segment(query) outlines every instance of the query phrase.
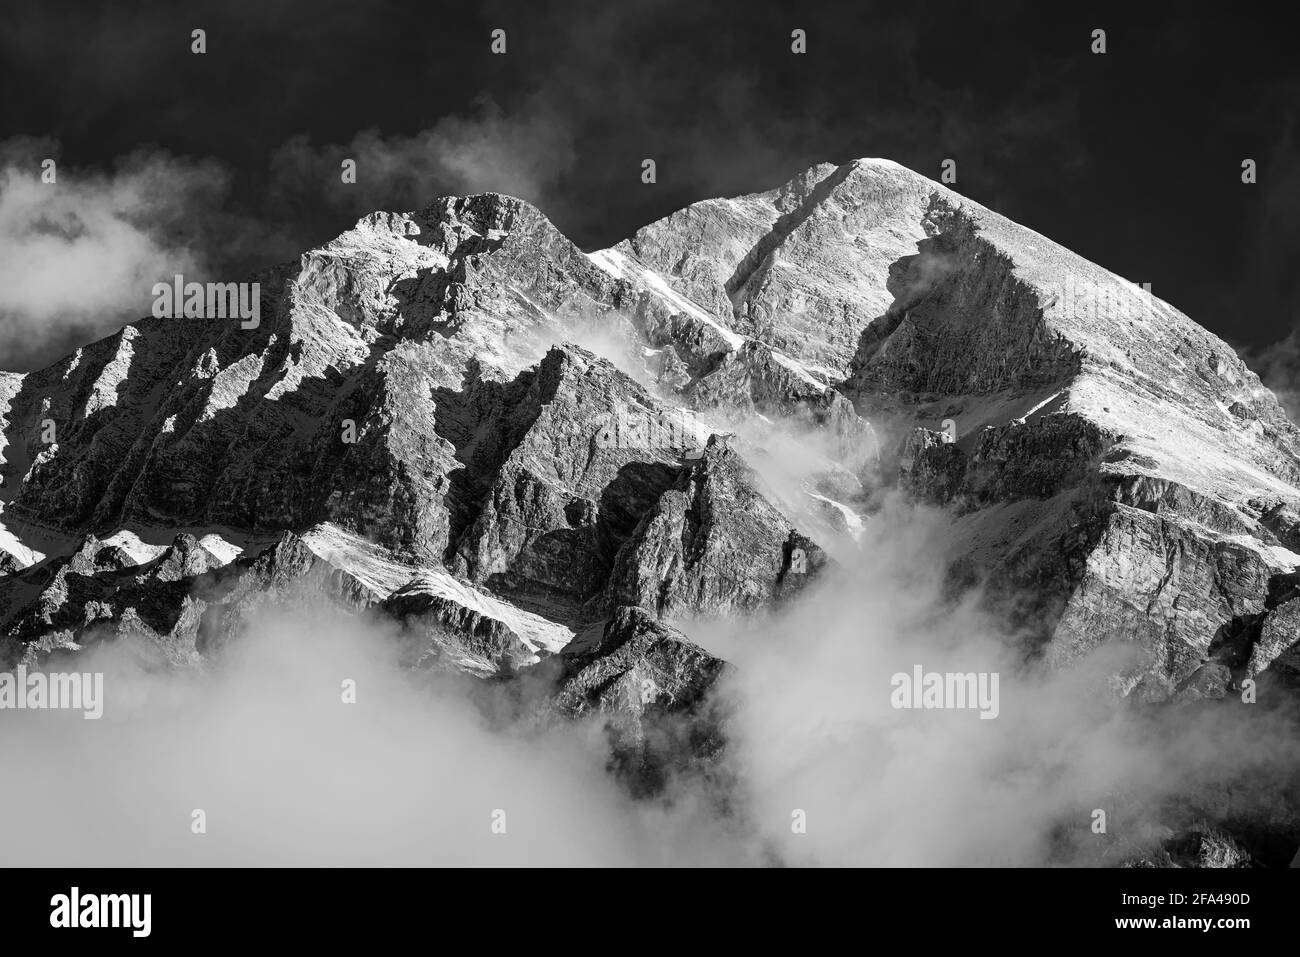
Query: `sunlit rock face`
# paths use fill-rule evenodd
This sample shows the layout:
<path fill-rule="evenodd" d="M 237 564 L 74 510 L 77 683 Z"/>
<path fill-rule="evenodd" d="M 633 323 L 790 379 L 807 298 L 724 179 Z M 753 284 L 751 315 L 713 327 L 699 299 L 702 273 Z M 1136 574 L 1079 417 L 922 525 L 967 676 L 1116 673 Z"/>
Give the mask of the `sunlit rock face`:
<path fill-rule="evenodd" d="M 869 159 L 815 166 L 767 193 L 694 203 L 605 250 L 582 252 L 529 204 L 498 194 L 443 198 L 416 212 L 371 214 L 333 241 L 259 275 L 260 321 L 146 318 L 33 374 L 0 373 L 0 639 L 6 661 L 36 662 L 106 639 L 139 638 L 177 667 L 217 656 L 265 602 L 307 601 L 382 622 L 403 640 L 412 666 L 454 669 L 494 682 L 545 674 L 557 714 L 610 716 L 621 761 L 650 781 L 666 769 L 652 724 L 666 714 L 706 722 L 682 739 L 710 755 L 723 745 L 710 694 L 725 665 L 687 637 L 693 616 L 763 615 L 838 572 L 881 502 L 897 492 L 942 510 L 951 594 L 978 587 L 982 603 L 1017 633 L 1028 657 L 1066 668 L 1101 643 L 1122 638 L 1135 652 L 1114 676 L 1118 692 L 1143 702 L 1220 699 L 1265 675 L 1291 686 L 1300 670 L 1300 618 L 1290 576 L 1300 562 L 1300 432 L 1229 346 L 1149 291 L 897 164 Z"/>

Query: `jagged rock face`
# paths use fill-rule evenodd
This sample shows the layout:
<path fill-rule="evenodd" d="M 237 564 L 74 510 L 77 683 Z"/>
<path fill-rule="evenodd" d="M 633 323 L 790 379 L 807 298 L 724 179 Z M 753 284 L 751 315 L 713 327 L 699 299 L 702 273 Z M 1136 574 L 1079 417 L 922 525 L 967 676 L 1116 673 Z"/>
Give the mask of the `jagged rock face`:
<path fill-rule="evenodd" d="M 196 652 L 209 655 L 219 651 L 222 645 L 236 638 L 268 611 L 282 612 L 318 608 L 322 604 L 346 613 L 360 611 L 374 604 L 380 596 L 353 575 L 322 559 L 297 535 L 286 533 L 277 542 L 256 556 L 238 560 L 195 581 L 194 592 L 208 607 L 204 609 L 195 641 Z"/>
<path fill-rule="evenodd" d="M 144 637 L 177 664 L 209 657 L 276 603 L 327 602 L 342 613 L 374 615 L 402 635 L 412 665 L 455 668 L 495 680 L 553 668 L 560 712 L 608 716 L 617 755 L 645 784 L 665 773 L 669 746 L 704 756 L 721 747 L 711 694 L 723 666 L 660 619 L 757 611 L 790 597 L 827 566 L 832 538 L 850 541 L 880 477 L 948 511 L 952 591 L 978 585 L 1045 659 L 1064 667 L 1102 641 L 1123 636 L 1141 653 L 1120 677 L 1123 690 L 1145 699 L 1222 697 L 1248 677 L 1295 683 L 1300 605 L 1289 576 L 1300 563 L 1300 434 L 1232 349 L 1163 301 L 943 187 L 886 160 L 815 166 L 774 191 L 691 205 L 609 249 L 583 254 L 527 203 L 494 194 L 439 200 L 417 213 L 375 213 L 330 243 L 261 275 L 261 322 L 147 318 L 34 374 L 0 373 L 0 634 L 6 659 L 33 659 L 102 638 Z M 814 432 L 838 459 L 795 509 L 754 475 L 765 450 L 720 438 L 723 419 Z M 165 529 L 169 547 L 134 555 L 117 534 Z M 205 533 L 238 542 L 238 560 L 199 543 Z"/>
<path fill-rule="evenodd" d="M 894 454 L 902 482 L 926 500 L 952 505 L 961 516 L 953 535 L 956 576 L 967 583 L 982 577 L 1000 603 L 1039 615 L 1038 637 L 1053 660 L 1069 661 L 1107 636 L 1126 632 L 1144 649 L 1143 665 L 1126 680 L 1144 693 L 1165 696 L 1200 663 L 1218 626 L 1235 615 L 1260 612 L 1269 576 L 1292 569 L 1300 557 L 1288 549 L 1300 479 L 1297 433 L 1273 398 L 1228 346 L 1168 305 L 1043 238 L 935 184 L 896 169 L 878 179 L 906 181 L 875 226 L 909 237 L 913 246 L 882 274 L 891 302 L 864 325 L 843 387 L 867 418 L 902 435 L 920 427 Z M 941 421 L 952 420 L 959 437 L 954 445 L 938 440 Z"/>
<path fill-rule="evenodd" d="M 1241 868 L 1261 866 L 1246 849 L 1230 835 L 1219 830 L 1203 827 L 1189 829 L 1165 841 L 1157 852 L 1126 861 L 1120 866 L 1146 868 L 1154 867 Z"/>
<path fill-rule="evenodd" d="M 691 441 L 680 432 L 655 442 L 622 441 L 608 430 L 620 423 L 669 417 L 673 413 L 613 366 L 579 349 L 551 351 L 518 394 L 480 424 L 465 448 L 466 470 L 451 477 L 465 488 L 454 548 L 449 555 L 448 568 L 475 581 L 584 601 L 602 587 L 615 551 L 642 514 L 674 480 Z"/>
<path fill-rule="evenodd" d="M 708 693 L 725 674 L 727 666 L 642 609 L 620 606 L 602 627 L 575 641 L 562 655 L 555 706 L 561 713 L 577 717 L 596 714 L 606 718 L 614 765 L 630 776 L 635 788 L 647 793 L 655 792 L 669 772 L 681 771 L 715 759 L 722 751 L 725 714 Z"/>
<path fill-rule="evenodd" d="M 613 277 L 559 234 L 539 212 L 518 200 L 490 195 L 444 200 L 415 214 L 373 214 L 335 241 L 261 277 L 262 320 L 255 330 L 227 320 L 147 319 L 40 372 L 4 380 L 5 496 L 8 520 L 50 523 L 72 532 L 138 523 L 178 526 L 223 526 L 255 533 L 303 528 L 327 520 L 353 528 L 420 561 L 441 562 L 451 550 L 471 565 L 472 557 L 459 539 L 478 475 L 456 484 L 464 455 L 492 456 L 473 433 L 484 417 L 501 417 L 512 405 L 520 417 L 552 381 L 516 381 L 563 333 L 593 327 L 640 344 L 638 326 L 695 309 Z M 758 390 L 773 402 L 834 405 L 834 396 L 781 368 L 782 376 Z M 41 441 L 46 420 L 55 424 L 57 442 Z M 834 420 L 857 419 L 840 405 Z"/>
<path fill-rule="evenodd" d="M 956 583 L 986 582 L 999 605 L 1038 616 L 1037 637 L 1054 660 L 1068 661 L 1116 631 L 1127 631 L 1144 650 L 1145 666 L 1125 677 L 1130 687 L 1163 696 L 1198 666 L 1217 627 L 1236 614 L 1260 612 L 1268 578 L 1293 567 L 1300 463 L 1296 432 L 1274 399 L 1226 344 L 1138 287 L 931 181 L 886 161 L 858 160 L 840 167 L 818 166 L 775 191 L 696 204 L 648 227 L 602 255 L 647 286 L 659 281 L 737 333 L 763 343 L 734 349 L 690 387 L 703 402 L 717 395 L 762 394 L 764 349 L 775 350 L 855 401 L 864 418 L 898 437 L 954 420 L 958 441 L 885 450 L 885 457 L 920 496 L 963 513 L 953 533 Z"/>
<path fill-rule="evenodd" d="M 661 615 L 689 614 L 694 611 L 743 611 L 756 608 L 782 596 L 795 593 L 828 561 L 820 548 L 804 536 L 758 491 L 756 478 L 738 455 L 715 437 L 701 458 L 684 470 L 674 487 L 663 493 L 618 554 L 606 598 L 608 604 L 641 606 Z"/>
<path fill-rule="evenodd" d="M 535 653 L 506 622 L 440 593 L 437 588 L 417 580 L 385 599 L 381 608 L 400 623 L 417 642 L 416 664 L 445 662 L 453 667 L 485 674 L 508 672 L 536 661 Z"/>
<path fill-rule="evenodd" d="M 1268 581 L 1264 609 L 1259 613 L 1238 615 L 1219 627 L 1208 647 L 1204 662 L 1179 684 L 1178 691 L 1182 697 L 1223 698 L 1231 691 L 1240 690 L 1243 681 L 1265 675 L 1291 687 L 1300 687 L 1300 600 L 1300 572 L 1272 576 Z"/>
<path fill-rule="evenodd" d="M 190 535 L 182 534 L 154 560 L 138 565 L 118 547 L 106 546 L 90 535 L 71 557 L 52 559 L 19 572 L 6 585 L 10 602 L 0 610 L 0 633 L 6 659 L 29 661 L 52 650 L 72 650 L 93 640 L 145 638 L 174 663 L 190 663 L 201 654 L 212 654 L 264 610 L 324 599 L 346 609 L 359 609 L 377 600 L 362 584 L 317 557 L 292 533 L 257 556 L 225 565 Z"/>
<path fill-rule="evenodd" d="M 10 403 L 5 432 L 20 455 L 6 458 L 7 484 L 22 480 L 7 508 L 10 515 L 53 520 L 71 529 L 137 522 L 224 526 L 255 531 L 301 528 L 331 517 L 420 557 L 439 558 L 449 545 L 446 475 L 456 466 L 456 446 L 443 435 L 456 433 L 480 383 L 511 378 L 541 355 L 553 340 L 537 331 L 568 310 L 604 309 L 582 292 L 584 282 L 600 296 L 609 280 L 530 207 L 503 196 L 441 201 L 411 217 L 377 214 L 328 245 L 262 279 L 262 321 L 256 330 L 217 320 L 148 319 L 24 380 Z M 59 442 L 41 447 L 39 422 L 55 421 Z"/>
<path fill-rule="evenodd" d="M 695 309 L 612 276 L 569 244 L 536 211 L 513 199 L 489 196 L 443 201 L 416 215 L 373 215 L 336 241 L 263 278 L 263 322 L 255 331 L 149 319 L 34 376 L 5 378 L 5 434 L 19 454 L 6 457 L 5 520 L 26 531 L 41 521 L 49 531 L 171 526 L 229 530 L 244 542 L 246 557 L 226 566 L 185 535 L 172 548 L 208 556 L 182 575 L 161 574 L 176 558 L 142 561 L 91 536 L 69 559 L 54 558 L 6 580 L 3 595 L 9 657 L 29 659 L 103 638 L 146 637 L 178 664 L 219 654 L 223 645 L 275 607 L 322 601 L 346 614 L 366 610 L 395 625 L 415 666 L 451 667 L 486 677 L 512 674 L 560 651 L 579 627 L 604 620 L 617 556 L 650 515 L 669 511 L 663 500 L 695 474 L 708 428 L 668 397 L 691 402 L 689 369 L 654 393 L 591 352 L 552 340 L 602 317 L 636 342 L 637 321 L 672 324 Z M 707 535 L 710 554 L 780 556 L 801 545 L 799 575 L 812 576 L 824 562 L 816 545 L 764 500 L 751 473 L 738 468 L 708 495 L 715 511 L 733 494 L 756 514 L 734 542 L 720 525 Z M 708 405 L 753 409 L 752 393 L 784 408 L 808 407 L 843 437 L 869 431 L 843 399 L 768 358 L 771 382 L 712 397 Z M 736 586 L 750 571 L 693 557 L 688 575 L 696 601 L 678 596 L 655 611 L 724 611 L 736 604 L 751 606 L 779 590 L 781 566 L 754 575 L 758 587 Z M 45 417 L 55 421 L 59 442 L 45 447 L 35 438 Z M 66 564 L 51 586 L 42 578 Z"/>
<path fill-rule="evenodd" d="M 838 168 L 830 164 L 817 165 L 776 190 L 737 198 L 699 202 L 643 229 L 612 250 L 661 275 L 673 288 L 728 324 L 734 331 L 765 343 L 834 382 L 845 377 L 863 328 L 886 310 L 893 298 L 885 286 L 891 263 L 913 252 L 915 242 L 925 236 L 916 221 L 901 232 L 896 226 L 911 219 L 928 194 L 927 181 L 893 164 L 858 160 Z"/>
<path fill-rule="evenodd" d="M 898 465 L 901 483 L 918 498 L 940 505 L 946 505 L 957 496 L 962 487 L 967 467 L 967 456 L 960 448 L 951 442 L 946 434 L 917 426 L 908 436 L 901 451 Z"/>
<path fill-rule="evenodd" d="M 679 710 L 693 706 L 702 696 L 702 691 L 721 676 L 725 664 L 688 641 L 681 633 L 659 621 L 641 608 L 617 607 L 593 642 L 574 641 L 562 655 L 565 671 L 556 700 L 557 707 L 579 714 L 594 710 L 611 712 L 638 717 L 654 710 Z"/>
<path fill-rule="evenodd" d="M 552 347 L 537 365 L 508 378 L 478 356 L 462 357 L 464 368 L 453 375 L 428 364 L 457 352 L 436 342 L 399 343 L 380 361 L 389 374 L 373 392 L 376 405 L 394 404 L 395 414 L 372 424 L 361 418 L 356 443 L 340 443 L 330 479 L 316 461 L 317 508 L 301 502 L 266 525 L 316 528 L 322 515 L 352 535 L 369 535 L 408 571 L 368 592 L 334 556 L 321 557 L 291 534 L 246 569 L 220 611 L 199 607 L 202 628 L 169 619 L 154 635 L 200 653 L 217 647 L 256 615 L 259 589 L 280 598 L 277 568 L 294 569 L 293 581 L 310 579 L 346 607 L 360 607 L 388 596 L 380 608 L 423 642 L 424 653 L 479 673 L 515 670 L 551 650 L 516 634 L 507 621 L 459 593 L 448 596 L 419 579 L 420 569 L 444 569 L 467 582 L 544 607 L 552 619 L 578 621 L 601 615 L 618 555 L 649 516 L 669 514 L 667 500 L 709 473 L 727 477 L 705 481 L 707 509 L 747 514 L 733 535 L 723 524 L 707 527 L 672 588 L 689 590 L 651 603 L 657 611 L 724 611 L 734 606 L 754 606 L 779 590 L 798 546 L 798 575 L 808 577 L 825 563 L 818 548 L 764 499 L 752 473 L 735 464 L 719 470 L 717 454 L 697 463 L 707 433 L 690 413 L 665 403 L 605 360 L 574 346 Z M 48 588 L 35 609 L 15 597 L 13 640 L 29 644 L 68 619 L 67 641 L 81 637 L 85 602 Z M 375 306 L 361 279 L 336 273 L 330 278 L 341 299 L 359 304 L 342 312 L 356 322 Z M 227 576 L 200 582 L 204 568 L 192 571 L 193 582 L 158 600 L 177 616 L 182 598 L 211 601 L 210 591 Z M 241 477 L 265 490 L 286 463 Z M 130 612 L 139 602 L 115 580 L 106 586 Z M 126 578 L 139 573 L 125 552 L 111 562 Z M 305 427 L 297 429 L 308 446 L 334 440 Z M 32 473 L 12 501 L 21 517 Z M 256 518 L 232 525 L 252 535 L 264 531 Z M 392 373 L 399 368 L 411 375 L 397 390 Z M 351 483 L 321 499 L 346 473 Z M 190 466 L 201 465 L 204 456 L 190 448 Z M 770 568 L 745 568 L 756 555 Z M 120 614 L 102 607 L 97 618 L 112 619 Z M 319 410 L 308 426 L 327 419 Z M 383 501 L 367 493 L 382 487 Z"/>
<path fill-rule="evenodd" d="M 160 557 L 140 567 L 124 567 L 117 549 L 104 545 L 93 536 L 87 537 L 72 555 L 50 560 L 15 573 L 5 589 L 7 601 L 0 611 L 6 659 L 15 659 L 74 645 L 89 632 L 115 636 L 146 635 L 163 644 L 188 643 L 191 650 L 200 612 L 188 598 L 188 590 L 181 582 L 188 577 L 199 576 L 220 563 L 191 536 L 181 535 Z"/>
<path fill-rule="evenodd" d="M 614 600 L 667 612 L 748 606 L 773 596 L 790 539 L 772 526 L 751 576 L 721 569 L 733 586 L 692 581 L 690 547 L 667 546 L 673 528 L 692 530 L 707 488 L 683 474 L 682 448 L 605 448 L 591 440 L 603 418 L 629 407 L 659 416 L 674 411 L 636 384 L 572 350 L 547 353 L 561 333 L 598 326 L 643 353 L 642 373 L 660 393 L 701 409 L 808 415 L 851 448 L 876 440 L 863 416 L 898 434 L 954 420 L 958 441 L 888 452 L 917 494 L 956 509 L 955 574 L 986 578 L 994 594 L 1040 611 L 1049 655 L 1069 661 L 1109 628 L 1133 629 L 1151 664 L 1134 686 L 1174 686 L 1199 664 L 1217 627 L 1236 615 L 1261 613 L 1268 577 L 1291 570 L 1300 534 L 1298 436 L 1268 392 L 1225 345 L 1162 301 L 941 186 L 885 160 L 816 166 L 769 193 L 698 203 L 644 229 L 612 249 L 584 255 L 528 204 L 496 195 L 442 199 L 415 214 L 374 214 L 334 241 L 262 276 L 262 324 L 249 331 L 232 322 L 146 319 L 35 374 L 0 378 L 6 521 L 98 532 L 133 523 L 277 533 L 329 522 L 369 537 L 416 566 L 444 567 L 472 582 L 571 609 Z M 55 424 L 57 442 L 42 441 L 45 422 Z"/>
<path fill-rule="evenodd" d="M 1025 388 L 1053 384 L 1077 371 L 1078 359 L 1067 340 L 1041 320 L 1041 305 L 1033 291 L 1016 273 L 1017 259 L 983 239 L 983 234 L 956 200 L 933 193 L 919 222 L 928 235 L 916 243 L 916 251 L 893 264 L 887 285 L 895 299 L 864 336 L 853 362 L 855 385 L 861 390 L 888 394 L 957 395 L 986 393 L 1005 388 Z"/>

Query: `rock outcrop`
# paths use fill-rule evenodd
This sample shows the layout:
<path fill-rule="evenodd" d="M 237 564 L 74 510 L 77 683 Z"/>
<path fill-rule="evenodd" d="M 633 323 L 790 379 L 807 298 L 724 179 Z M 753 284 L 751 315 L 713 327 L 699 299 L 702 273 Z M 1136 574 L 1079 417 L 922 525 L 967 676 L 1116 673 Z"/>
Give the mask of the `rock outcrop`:
<path fill-rule="evenodd" d="M 701 614 L 760 614 L 827 572 L 884 494 L 896 487 L 947 515 L 953 594 L 979 585 L 989 607 L 1023 632 L 1027 653 L 1064 668 L 1104 641 L 1127 640 L 1138 653 L 1116 678 L 1121 691 L 1145 702 L 1218 698 L 1261 675 L 1291 687 L 1300 668 L 1300 432 L 1229 346 L 1159 298 L 939 185 L 886 160 L 817 165 L 767 193 L 695 203 L 608 249 L 584 254 L 528 203 L 496 194 L 440 199 L 416 213 L 374 213 L 330 243 L 259 275 L 261 320 L 254 329 L 226 319 L 144 319 L 33 374 L 0 373 L 0 638 L 7 661 L 34 661 L 100 640 L 141 639 L 178 666 L 213 656 L 273 606 L 307 601 L 382 620 L 404 638 L 411 662 L 507 681 L 530 669 L 551 669 L 560 713 L 607 716 L 618 761 L 649 789 L 684 755 L 715 755 L 723 742 L 711 692 L 725 666 L 674 629 L 671 621 Z M 764 429 L 797 433 L 818 455 L 768 450 Z M 799 475 L 776 490 L 764 477 L 776 466 Z"/>
<path fill-rule="evenodd" d="M 642 609 L 624 606 L 616 609 L 606 623 L 574 641 L 563 653 L 555 705 L 561 712 L 576 717 L 596 714 L 606 718 L 614 765 L 630 775 L 635 788 L 642 793 L 655 793 L 670 773 L 697 770 L 723 750 L 725 717 L 720 704 L 707 693 L 724 676 L 727 666 Z"/>

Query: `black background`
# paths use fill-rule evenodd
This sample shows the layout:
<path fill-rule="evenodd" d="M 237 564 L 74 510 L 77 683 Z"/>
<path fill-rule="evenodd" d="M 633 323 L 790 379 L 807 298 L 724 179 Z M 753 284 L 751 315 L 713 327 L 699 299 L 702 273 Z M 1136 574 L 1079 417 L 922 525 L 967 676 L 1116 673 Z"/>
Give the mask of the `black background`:
<path fill-rule="evenodd" d="M 541 872 L 519 884 L 497 871 L 279 869 L 139 870 L 0 871 L 6 906 L 5 941 L 63 946 L 172 947 L 185 941 L 207 945 L 292 944 L 297 951 L 321 943 L 332 953 L 360 944 L 366 953 L 388 944 L 417 942 L 434 948 L 513 945 L 652 948 L 670 938 L 700 950 L 715 942 L 733 951 L 747 944 L 817 953 L 883 945 L 922 954 L 949 942 L 975 954 L 1008 945 L 1035 950 L 1063 940 L 1127 941 L 1130 949 L 1184 949 L 1194 939 L 1225 953 L 1284 940 L 1293 928 L 1294 870 L 1040 869 L 785 869 L 728 871 L 722 893 L 717 874 L 704 870 L 624 870 L 616 878 L 617 888 L 580 871 Z M 52 895 L 67 894 L 75 884 L 81 893 L 151 893 L 151 935 L 135 939 L 127 929 L 51 929 Z M 1115 918 L 1243 918 L 1249 918 L 1249 928 L 1115 928 Z M 1187 900 L 1179 906 L 1121 905 L 1122 895 L 1165 895 L 1183 893 Z M 1196 893 L 1250 895 L 1247 904 L 1191 906 Z M 540 896 L 526 887 L 535 881 L 550 890 Z"/>
<path fill-rule="evenodd" d="M 1293 35 L 1262 4 L 825 3 L 699 2 L 298 2 L 6 4 L 0 41 L 0 136 L 56 137 L 64 165 L 106 168 L 132 149 L 151 143 L 180 156 L 217 159 L 234 174 L 230 209 L 275 227 L 251 243 L 230 243 L 229 268 L 247 271 L 331 238 L 376 204 L 375 193 L 273 189 L 268 157 L 291 136 L 306 135 L 317 148 L 346 143 L 366 128 L 384 137 L 413 135 L 448 116 L 475 116 L 490 108 L 515 121 L 537 116 L 556 130 L 572 157 L 534 201 L 583 249 L 599 248 L 696 199 L 771 188 L 812 163 L 882 155 L 937 179 L 943 158 L 959 162 L 956 189 L 1152 290 L 1234 344 L 1266 344 L 1288 333 L 1297 319 L 1300 189 L 1296 112 L 1300 73 Z M 421 205 L 448 188 L 434 172 L 394 186 L 378 205 L 398 209 Z M 495 26 L 508 30 L 508 55 L 492 56 L 488 36 Z M 207 30 L 208 54 L 190 54 L 190 30 Z M 807 30 L 808 54 L 790 53 L 790 30 Z M 642 185 L 639 162 L 656 158 L 659 182 Z M 1241 184 L 1241 160 L 1258 161 L 1258 185 Z M 1090 53 L 1092 29 L 1107 30 L 1108 53 Z"/>

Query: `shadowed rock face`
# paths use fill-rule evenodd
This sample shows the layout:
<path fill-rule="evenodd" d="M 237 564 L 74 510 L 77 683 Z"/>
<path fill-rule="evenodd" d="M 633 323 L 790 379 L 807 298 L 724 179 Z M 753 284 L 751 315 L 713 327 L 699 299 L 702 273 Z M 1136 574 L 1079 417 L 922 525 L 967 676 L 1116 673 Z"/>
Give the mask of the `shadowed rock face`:
<path fill-rule="evenodd" d="M 95 640 L 143 639 L 162 653 L 162 659 L 177 664 L 193 663 L 202 655 L 211 655 L 261 613 L 325 600 L 346 611 L 363 608 L 378 598 L 345 572 L 321 560 L 295 535 L 289 533 L 256 556 L 224 564 L 190 535 L 182 534 L 154 560 L 137 565 L 119 547 L 105 546 L 92 535 L 69 557 L 51 559 L 19 572 L 6 582 L 9 592 L 27 597 L 26 603 L 14 603 L 4 611 L 2 640 L 7 659 L 32 661 L 53 650 L 70 651 Z"/>
<path fill-rule="evenodd" d="M 521 638 L 511 626 L 518 609 L 481 607 L 494 593 L 572 626 L 601 617 L 638 563 L 637 554 L 656 535 L 654 521 L 690 505 L 700 537 L 681 557 L 659 601 L 647 593 L 622 600 L 662 612 L 747 610 L 794 588 L 785 577 L 812 578 L 826 559 L 764 496 L 756 477 L 734 453 L 713 442 L 702 452 L 682 430 L 621 436 L 610 424 L 642 417 L 653 426 L 681 415 L 609 363 L 575 346 L 552 347 L 538 364 L 503 382 L 482 379 L 478 360 L 469 360 L 467 387 L 442 399 L 444 437 L 434 421 L 433 437 L 448 441 L 455 457 L 440 483 L 448 543 L 435 562 L 421 562 L 399 543 L 372 543 L 395 576 L 369 585 L 353 563 L 374 514 L 352 515 L 347 524 L 315 523 L 301 530 L 332 529 L 350 541 L 340 552 L 289 532 L 227 567 L 186 534 L 156 560 L 139 565 L 119 547 L 103 545 L 91 534 L 69 558 L 53 558 L 14 575 L 0 628 L 22 654 L 97 637 L 121 637 L 146 607 L 147 634 L 174 647 L 174 657 L 213 652 L 269 602 L 283 600 L 290 589 L 327 597 L 351 611 L 372 605 L 427 641 L 423 657 L 437 653 L 476 673 L 510 672 L 558 649 Z"/>
<path fill-rule="evenodd" d="M 738 454 L 714 436 L 703 456 L 682 471 L 674 486 L 663 493 L 618 553 L 606 597 L 608 604 L 640 606 L 661 615 L 709 611 L 747 611 L 793 593 L 824 567 L 828 559 L 817 545 L 797 531 L 760 492 L 754 476 Z"/>
<path fill-rule="evenodd" d="M 990 605 L 1025 632 L 1028 653 L 1066 667 L 1101 642 L 1122 636 L 1138 653 L 1116 684 L 1141 700 L 1223 698 L 1255 676 L 1294 685 L 1300 612 L 1291 577 L 1300 562 L 1300 434 L 1231 348 L 1159 298 L 941 186 L 886 160 L 816 166 L 770 192 L 694 203 L 607 250 L 582 253 L 529 204 L 496 194 L 440 199 L 416 213 L 374 213 L 330 243 L 261 274 L 261 322 L 146 318 L 33 374 L 0 373 L 0 637 L 7 660 L 36 661 L 102 639 L 140 638 L 176 665 L 210 658 L 269 607 L 306 601 L 381 620 L 404 640 L 411 662 L 501 679 L 549 667 L 560 713 L 606 715 L 619 762 L 648 788 L 671 769 L 673 748 L 713 755 L 722 744 L 709 693 L 724 666 L 666 623 L 698 614 L 759 614 L 827 572 L 884 483 L 947 510 L 952 592 L 981 585 Z M 835 460 L 792 495 L 756 475 L 782 457 L 748 435 L 758 423 L 797 432 Z"/>
<path fill-rule="evenodd" d="M 882 464 L 921 498 L 954 508 L 953 579 L 958 588 L 981 582 L 1011 618 L 1034 621 L 1031 640 L 1053 660 L 1068 662 L 1115 633 L 1129 635 L 1143 653 L 1121 682 L 1145 697 L 1165 697 L 1200 664 L 1218 627 L 1238 614 L 1261 612 L 1267 579 L 1296 567 L 1297 433 L 1275 400 L 1226 344 L 1141 288 L 923 177 L 887 161 L 859 160 L 840 167 L 819 165 L 770 193 L 698 203 L 643 229 L 604 255 L 629 277 L 649 273 L 738 334 L 764 343 L 832 387 L 894 444 L 884 446 Z M 742 344 L 690 386 L 700 400 L 717 393 L 751 401 L 762 369 Z M 948 420 L 958 437 L 953 445 L 939 440 Z M 748 388 L 735 384 L 733 368 L 745 368 Z"/>
<path fill-rule="evenodd" d="M 641 793 L 655 793 L 669 773 L 688 771 L 715 758 L 723 749 L 724 711 L 708 694 L 729 667 L 642 609 L 624 606 L 616 609 L 601 629 L 574 642 L 564 653 L 554 706 L 562 713 L 576 717 L 595 714 L 605 717 L 614 766 L 630 775 L 634 789 Z"/>

